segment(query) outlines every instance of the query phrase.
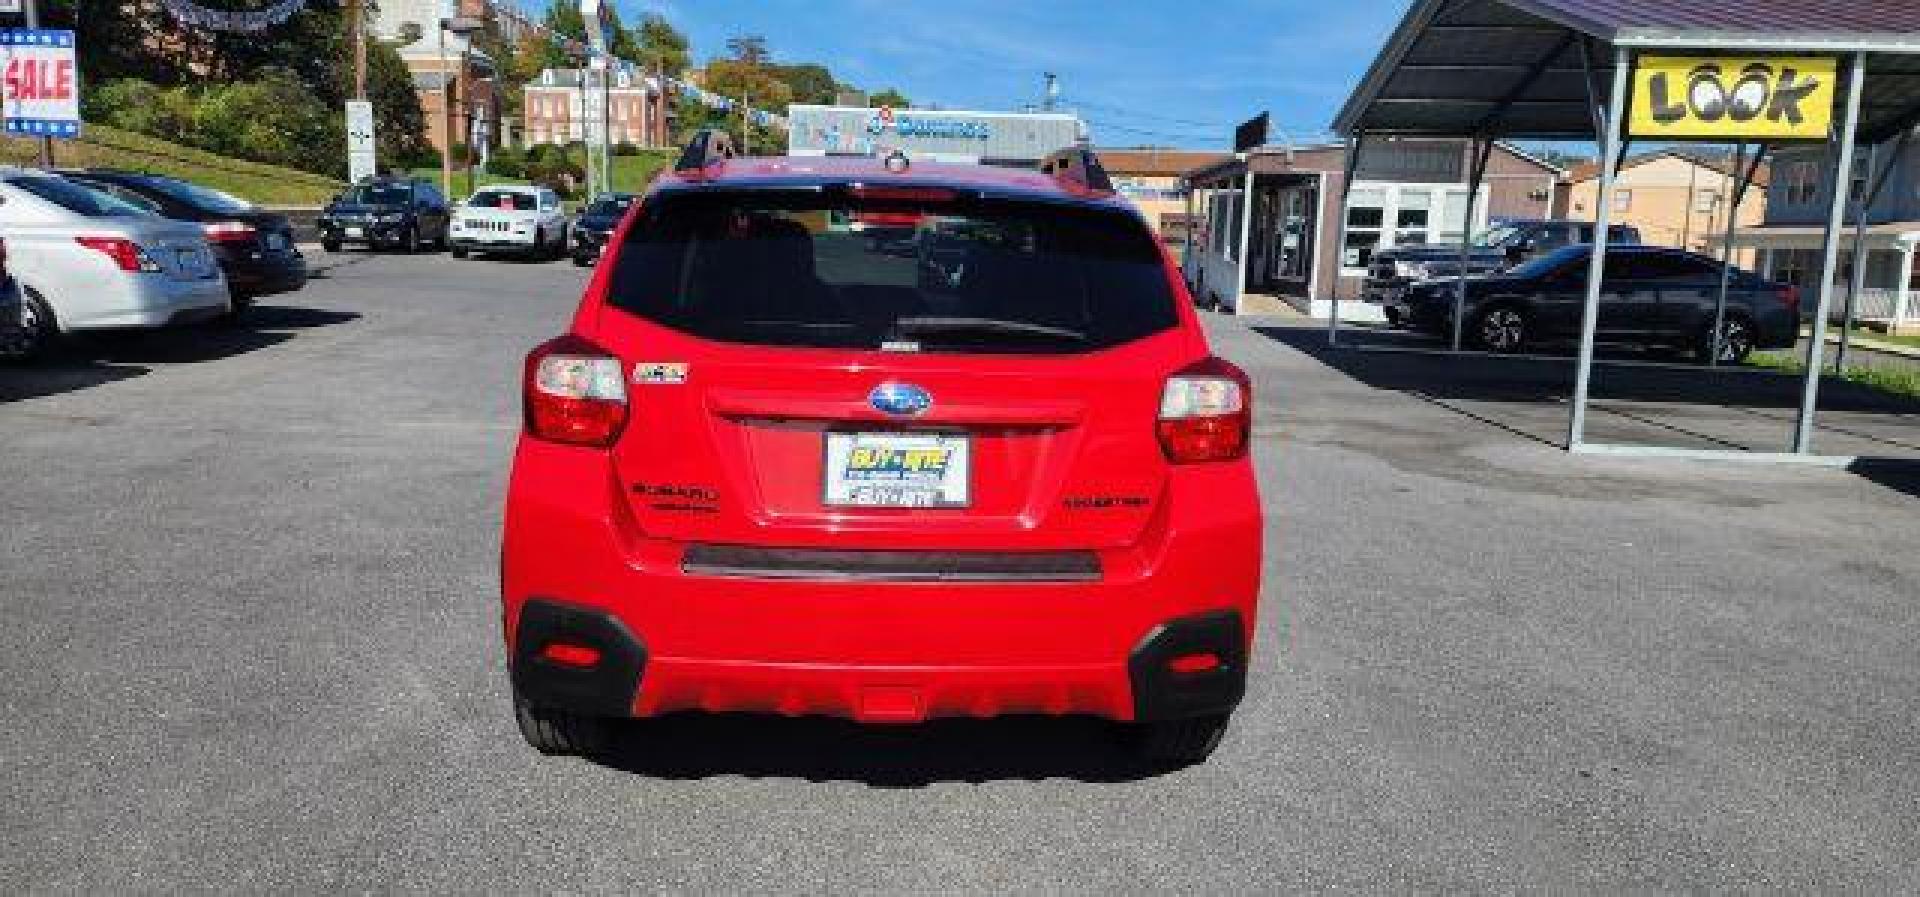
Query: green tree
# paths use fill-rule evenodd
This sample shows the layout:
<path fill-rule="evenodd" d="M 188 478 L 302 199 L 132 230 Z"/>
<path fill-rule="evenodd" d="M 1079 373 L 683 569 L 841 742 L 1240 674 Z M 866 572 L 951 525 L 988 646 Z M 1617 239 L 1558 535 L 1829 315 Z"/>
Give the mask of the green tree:
<path fill-rule="evenodd" d="M 635 60 L 649 69 L 661 68 L 671 75 L 677 75 L 687 69 L 691 62 L 689 40 L 663 16 L 656 13 L 646 13 L 633 29 L 632 39 L 638 50 L 638 56 Z"/>
<path fill-rule="evenodd" d="M 378 41 L 369 41 L 367 56 L 367 98 L 373 105 L 379 157 L 386 164 L 395 165 L 415 159 L 427 153 L 430 147 L 425 134 L 425 115 L 410 71 L 395 48 Z M 351 91 L 352 68 L 350 64 L 341 66 L 344 93 Z"/>
<path fill-rule="evenodd" d="M 825 105 L 834 103 L 839 85 L 827 67 L 816 63 L 774 65 L 769 67 L 772 75 L 790 88 L 792 103 Z"/>
<path fill-rule="evenodd" d="M 898 108 L 911 108 L 911 100 L 896 89 L 890 87 L 869 96 L 869 105 L 874 107 L 887 106 Z"/>
<path fill-rule="evenodd" d="M 586 25 L 577 4 L 566 0 L 551 0 L 542 19 L 548 34 L 584 43 L 587 35 Z M 541 63 L 541 68 L 560 68 L 577 67 L 578 61 L 561 41 L 549 39 L 545 45 Z"/>

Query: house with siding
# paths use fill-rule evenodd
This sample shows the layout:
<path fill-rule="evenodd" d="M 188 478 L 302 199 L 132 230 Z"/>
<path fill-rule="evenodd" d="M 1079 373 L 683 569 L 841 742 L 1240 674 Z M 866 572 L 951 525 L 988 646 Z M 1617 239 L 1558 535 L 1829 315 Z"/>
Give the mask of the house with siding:
<path fill-rule="evenodd" d="M 1757 268 L 1762 274 L 1812 290 L 1819 271 L 1823 231 L 1831 197 L 1827 177 L 1832 165 L 1825 146 L 1784 149 L 1775 155 L 1764 223 L 1738 234 L 1736 244 L 1757 248 Z M 1915 301 L 1916 246 L 1920 244 L 1920 152 L 1910 150 L 1899 160 L 1877 198 L 1866 211 L 1865 288 L 1856 301 L 1856 319 L 1872 326 L 1920 331 L 1920 301 Z M 1860 200 L 1870 188 L 1870 165 L 1883 165 L 1896 147 L 1891 143 L 1859 150 L 1847 187 L 1850 198 L 1835 283 L 1841 288 L 1831 313 L 1837 318 L 1842 314 L 1846 291 L 1852 279 L 1854 228 Z"/>

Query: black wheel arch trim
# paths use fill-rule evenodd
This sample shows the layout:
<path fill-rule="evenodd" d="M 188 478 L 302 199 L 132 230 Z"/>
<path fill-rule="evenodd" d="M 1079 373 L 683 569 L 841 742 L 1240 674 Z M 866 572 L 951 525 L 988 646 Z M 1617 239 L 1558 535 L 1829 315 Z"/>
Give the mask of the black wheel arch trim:
<path fill-rule="evenodd" d="M 1234 610 L 1215 610 L 1165 621 L 1148 632 L 1131 651 L 1127 663 L 1136 723 L 1190 718 L 1231 712 L 1244 696 L 1249 656 L 1247 629 L 1241 614 Z M 1176 673 L 1167 666 L 1175 657 L 1210 652 L 1220 660 L 1216 669 L 1197 673 Z"/>
<path fill-rule="evenodd" d="M 649 656 L 643 641 L 610 612 L 543 598 L 524 601 L 515 624 L 510 670 L 513 686 L 521 697 L 537 706 L 595 716 L 630 717 Z M 541 655 L 546 645 L 559 641 L 598 649 L 602 660 L 589 670 L 552 663 Z"/>

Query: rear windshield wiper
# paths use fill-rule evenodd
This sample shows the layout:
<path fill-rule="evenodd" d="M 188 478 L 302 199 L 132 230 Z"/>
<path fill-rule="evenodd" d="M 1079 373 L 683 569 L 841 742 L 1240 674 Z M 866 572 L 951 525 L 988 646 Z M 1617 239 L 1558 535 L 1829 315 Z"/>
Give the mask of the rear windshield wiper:
<path fill-rule="evenodd" d="M 1089 338 L 1086 334 L 1073 330 L 1019 321 L 980 317 L 915 316 L 898 319 L 895 326 L 902 336 L 919 336 L 962 333 L 1000 334 L 1045 337 L 1075 342 L 1086 342 Z"/>

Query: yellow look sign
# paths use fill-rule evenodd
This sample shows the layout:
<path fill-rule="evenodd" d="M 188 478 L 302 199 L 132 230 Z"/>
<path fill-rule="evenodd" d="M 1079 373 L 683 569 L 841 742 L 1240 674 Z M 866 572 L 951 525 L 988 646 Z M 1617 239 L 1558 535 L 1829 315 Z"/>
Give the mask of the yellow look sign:
<path fill-rule="evenodd" d="M 1836 60 L 1822 57 L 1687 57 L 1647 56 L 1639 58 L 1635 69 L 1633 98 L 1628 131 L 1635 138 L 1743 140 L 1827 140 L 1836 96 Z"/>

